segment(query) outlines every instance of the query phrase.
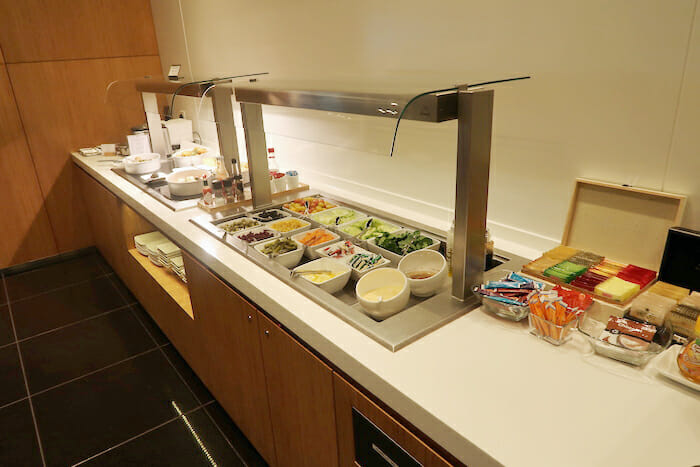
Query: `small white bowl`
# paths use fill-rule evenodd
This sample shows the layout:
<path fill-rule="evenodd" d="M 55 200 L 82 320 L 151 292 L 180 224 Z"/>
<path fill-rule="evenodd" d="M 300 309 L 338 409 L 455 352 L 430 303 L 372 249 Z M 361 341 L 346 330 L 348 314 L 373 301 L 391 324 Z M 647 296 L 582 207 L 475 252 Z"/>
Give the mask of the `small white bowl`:
<path fill-rule="evenodd" d="M 193 168 L 191 169 L 178 170 L 170 174 L 166 177 L 171 195 L 180 196 L 193 196 L 197 194 L 201 194 L 203 186 L 203 179 L 208 173 L 206 170 Z M 186 177 L 195 176 L 197 180 L 191 181 L 185 181 Z"/>
<path fill-rule="evenodd" d="M 188 149 L 182 149 L 177 151 L 173 153 L 172 158 L 173 163 L 174 167 L 187 167 L 200 165 L 202 163 L 203 157 L 205 157 L 209 151 L 209 149 L 204 147 L 199 146 L 194 148 Z M 193 151 L 199 147 L 203 148 L 201 149 L 206 149 L 206 152 L 189 156 L 183 156 L 184 153 L 188 152 Z"/>
<path fill-rule="evenodd" d="M 161 158 L 160 154 L 154 153 L 145 153 L 143 154 L 138 154 L 129 156 L 123 159 L 124 167 L 125 171 L 130 174 L 146 174 L 160 170 L 161 166 Z"/>
<path fill-rule="evenodd" d="M 448 272 L 447 267 L 447 263 L 443 255 L 436 251 L 429 249 L 423 249 L 408 254 L 399 262 L 398 269 L 406 275 L 412 294 L 418 297 L 429 297 L 436 293 L 444 284 Z M 415 272 L 433 272 L 433 276 L 423 279 L 413 279 L 409 276 Z"/>
<path fill-rule="evenodd" d="M 265 225 L 272 230 L 278 232 L 284 236 L 292 236 L 310 229 L 311 223 L 302 219 L 294 217 L 290 217 L 286 218 L 270 222 Z M 303 225 L 299 228 L 284 232 L 278 230 L 274 228 L 275 223 L 280 222 L 289 221 L 293 219 Z"/>
<path fill-rule="evenodd" d="M 304 246 L 298 242 L 293 240 L 297 244 L 297 249 L 286 253 L 281 254 L 271 259 L 283 266 L 287 268 L 293 268 L 299 263 L 303 255 L 304 250 Z M 275 238 L 277 239 L 268 240 L 255 244 L 254 248 L 262 255 L 268 257 L 262 251 L 266 244 L 271 243 L 281 238 Z"/>
<path fill-rule="evenodd" d="M 384 268 L 379 268 L 368 273 L 361 278 L 356 285 L 356 295 L 359 302 L 367 315 L 376 320 L 383 320 L 403 310 L 409 301 L 410 295 L 410 289 L 407 277 L 400 271 L 396 269 Z M 369 292 L 385 286 L 396 286 L 400 287 L 400 292 L 392 298 L 386 300 L 374 301 L 366 300 L 363 296 Z"/>
<path fill-rule="evenodd" d="M 295 272 L 309 270 L 328 270 L 334 272 L 339 271 L 341 274 L 321 283 L 317 283 L 313 282 L 302 275 L 300 277 L 327 292 L 333 294 L 343 289 L 348 282 L 351 274 L 351 269 L 346 265 L 337 261 L 327 258 L 321 258 L 305 264 L 294 269 Z"/>
<path fill-rule="evenodd" d="M 305 250 L 304 255 L 309 258 L 312 259 L 320 258 L 321 256 L 317 250 L 324 248 L 329 245 L 338 241 L 340 238 L 338 235 L 331 231 L 324 228 L 318 228 L 313 230 L 323 230 L 331 234 L 333 237 L 331 240 L 314 245 L 310 246 L 305 246 Z M 298 241 L 306 235 L 310 231 L 304 231 L 299 233 L 292 236 L 291 238 Z"/>
<path fill-rule="evenodd" d="M 236 242 L 243 245 L 255 245 L 259 243 L 267 242 L 276 238 L 280 238 L 280 234 L 277 232 L 264 226 L 257 227 L 241 230 L 236 232 L 232 234 L 228 234 L 226 238 L 231 241 Z M 240 238 L 241 235 L 245 235 L 251 233 L 257 233 L 266 230 L 270 231 L 274 236 L 269 238 L 253 242 L 248 242 Z"/>

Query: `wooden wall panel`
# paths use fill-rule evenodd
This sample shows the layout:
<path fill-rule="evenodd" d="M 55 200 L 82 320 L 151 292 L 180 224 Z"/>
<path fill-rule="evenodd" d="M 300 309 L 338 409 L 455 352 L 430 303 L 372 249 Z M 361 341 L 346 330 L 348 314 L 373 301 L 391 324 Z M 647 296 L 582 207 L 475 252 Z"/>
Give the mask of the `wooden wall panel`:
<path fill-rule="evenodd" d="M 149 0 L 20 0 L 0 0 L 0 16 L 2 24 L 0 28 L 0 43 L 4 49 L 7 63 L 38 61 L 149 55 L 158 55 L 158 50 Z"/>
<path fill-rule="evenodd" d="M 58 253 L 47 214 L 43 206 L 43 199 L 14 97 L 5 65 L 0 65 L 0 199 L 2 199 L 2 233 L 0 237 L 0 269 L 31 260 Z"/>
<path fill-rule="evenodd" d="M 109 142 L 124 141 L 130 127 L 146 122 L 139 96 L 136 92 L 121 97 L 118 104 L 105 104 L 105 89 L 112 80 L 137 78 L 146 75 L 161 76 L 159 56 L 135 57 L 12 64 L 7 65 L 39 180 L 45 199 L 46 208 L 55 234 L 59 252 L 67 251 L 91 245 L 90 229 L 86 228 L 85 211 L 78 184 L 74 182 L 74 170 L 69 153 L 79 148 Z"/>

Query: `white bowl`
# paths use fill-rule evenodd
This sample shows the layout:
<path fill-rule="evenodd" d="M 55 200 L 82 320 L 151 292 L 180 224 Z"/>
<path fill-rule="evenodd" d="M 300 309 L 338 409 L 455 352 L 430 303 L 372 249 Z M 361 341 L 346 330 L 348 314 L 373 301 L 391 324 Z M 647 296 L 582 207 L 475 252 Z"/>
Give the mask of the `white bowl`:
<path fill-rule="evenodd" d="M 293 268 L 299 263 L 303 255 L 304 250 L 304 246 L 298 242 L 294 241 L 297 245 L 297 249 L 277 256 L 271 259 L 283 266 L 287 268 Z M 267 257 L 262 251 L 266 244 L 274 242 L 281 239 L 277 238 L 276 239 L 268 240 L 256 244 L 254 247 L 260 254 Z"/>
<path fill-rule="evenodd" d="M 340 238 L 338 235 L 325 228 L 318 228 L 314 230 L 323 230 L 331 234 L 333 237 L 331 240 L 324 242 L 311 246 L 305 246 L 305 250 L 304 255 L 311 259 L 321 258 L 321 254 L 316 250 L 324 248 L 329 245 L 337 242 Z M 306 235 L 309 231 L 304 231 L 299 233 L 292 236 L 294 240 L 298 241 Z"/>
<path fill-rule="evenodd" d="M 313 282 L 302 275 L 301 277 L 305 280 L 327 292 L 333 294 L 343 289 L 348 282 L 351 274 L 351 269 L 346 265 L 337 261 L 327 258 L 321 258 L 305 264 L 294 269 L 294 271 L 317 270 L 328 270 L 334 272 L 339 271 L 343 273 L 326 281 L 319 283 Z"/>
<path fill-rule="evenodd" d="M 319 257 L 329 257 L 334 260 L 343 262 L 352 268 L 352 278 L 358 280 L 363 276 L 375 269 L 386 266 L 390 263 L 390 261 L 377 253 L 371 252 L 358 246 L 353 242 L 346 240 L 342 240 L 337 242 L 325 244 L 325 246 L 316 246 L 314 250 Z M 381 257 L 379 261 L 370 268 L 361 271 L 350 264 L 353 257 L 357 254 L 363 254 L 378 255 Z M 327 248 L 333 248 L 347 243 L 351 243 L 354 249 L 352 254 L 347 255 L 337 258 L 330 255 L 324 250 Z"/>
<path fill-rule="evenodd" d="M 236 242 L 243 245 L 257 245 L 257 244 L 270 241 L 281 236 L 278 232 L 271 229 L 263 225 L 258 227 L 251 228 L 238 231 L 232 234 L 228 234 L 226 238 L 231 241 Z M 257 233 L 265 230 L 270 231 L 273 235 L 272 237 L 257 241 L 251 242 L 247 242 L 239 237 L 242 235 L 245 235 L 251 233 Z"/>
<path fill-rule="evenodd" d="M 161 164 L 161 158 L 160 154 L 154 153 L 146 153 L 142 154 L 132 155 L 123 159 L 124 167 L 125 171 L 130 174 L 146 174 L 160 170 Z"/>
<path fill-rule="evenodd" d="M 360 220 L 367 217 L 365 214 L 352 208 L 341 206 L 336 207 L 325 210 L 309 215 L 310 219 L 326 227 L 331 226 L 343 225 L 343 224 L 355 221 Z M 348 221 L 344 221 L 339 224 L 332 222 L 329 224 L 325 224 L 317 218 L 322 217 L 329 215 L 333 216 L 333 215 L 341 211 L 353 211 L 356 215 L 354 218 Z"/>
<path fill-rule="evenodd" d="M 168 182 L 170 193 L 177 196 L 192 196 L 197 194 L 201 194 L 203 186 L 203 178 L 209 173 L 205 170 L 201 169 L 184 169 L 173 172 L 166 177 L 166 181 Z M 195 176 L 197 179 L 193 181 L 183 181 L 188 177 Z"/>
<path fill-rule="evenodd" d="M 201 146 L 196 146 L 195 148 L 186 149 L 182 149 L 177 151 L 173 153 L 172 158 L 173 163 L 174 167 L 187 167 L 200 165 L 204 156 L 206 156 L 209 151 L 209 149 Z M 193 151 L 199 147 L 203 148 L 201 149 L 206 149 L 207 152 L 190 156 L 183 156 L 184 152 Z"/>
<path fill-rule="evenodd" d="M 278 232 L 284 236 L 292 236 L 310 229 L 311 223 L 302 219 L 295 217 L 290 217 L 270 222 L 265 225 L 272 230 Z M 283 232 L 278 230 L 274 228 L 275 223 L 280 222 L 289 221 L 293 219 L 303 225 L 298 228 L 289 231 Z"/>
<path fill-rule="evenodd" d="M 376 320 L 383 320 L 403 310 L 409 301 L 410 295 L 410 288 L 408 284 L 408 280 L 402 272 L 396 269 L 384 268 L 380 268 L 371 271 L 362 277 L 356 284 L 356 295 L 359 302 L 367 315 Z M 396 286 L 400 287 L 400 292 L 392 298 L 386 300 L 374 301 L 368 300 L 362 297 L 369 292 L 385 286 Z"/>
<path fill-rule="evenodd" d="M 436 251 L 429 249 L 423 249 L 408 254 L 399 262 L 398 269 L 406 275 L 412 294 L 418 297 L 427 297 L 436 293 L 444 284 L 448 272 L 447 267 L 447 263 L 443 255 Z M 432 276 L 424 279 L 412 279 L 409 274 L 422 271 L 435 273 Z"/>

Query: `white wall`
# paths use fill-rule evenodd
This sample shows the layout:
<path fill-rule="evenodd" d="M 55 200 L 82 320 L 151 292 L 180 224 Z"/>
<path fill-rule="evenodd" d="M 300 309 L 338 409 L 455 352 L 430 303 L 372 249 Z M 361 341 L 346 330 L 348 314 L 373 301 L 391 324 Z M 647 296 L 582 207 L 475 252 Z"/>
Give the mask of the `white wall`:
<path fill-rule="evenodd" d="M 182 62 L 186 76 L 195 79 L 237 73 L 268 71 L 276 78 L 311 80 L 333 83 L 380 83 L 400 87 L 419 84 L 428 88 L 531 73 L 534 79 L 496 87 L 489 222 L 497 239 L 528 242 L 533 248 L 545 248 L 560 238 L 575 177 L 585 177 L 690 195 L 684 225 L 700 230 L 700 15 L 696 0 L 656 1 L 448 1 L 438 2 L 357 0 L 353 2 L 301 1 L 151 0 L 163 66 Z M 318 186 L 378 199 L 434 217 L 437 227 L 444 227 L 454 202 L 455 124 L 403 123 L 397 152 L 391 160 L 387 156 L 393 123 L 388 120 L 266 107 L 265 122 L 270 146 L 274 146 L 285 166 L 299 169 L 304 179 Z"/>

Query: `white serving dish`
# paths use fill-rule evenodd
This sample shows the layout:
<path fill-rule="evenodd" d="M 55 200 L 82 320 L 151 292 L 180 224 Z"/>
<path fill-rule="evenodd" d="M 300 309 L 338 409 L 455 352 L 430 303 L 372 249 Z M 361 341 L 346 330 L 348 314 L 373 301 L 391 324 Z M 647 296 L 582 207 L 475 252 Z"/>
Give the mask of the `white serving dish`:
<path fill-rule="evenodd" d="M 300 261 L 303 255 L 304 250 L 304 246 L 297 241 L 293 240 L 297 245 L 297 249 L 277 256 L 271 259 L 274 261 L 287 268 L 294 268 Z M 277 238 L 263 241 L 255 244 L 254 249 L 259 252 L 263 256 L 270 257 L 261 252 L 265 245 L 281 238 Z"/>
<path fill-rule="evenodd" d="M 408 254 L 399 262 L 398 269 L 406 275 L 408 280 L 410 289 L 412 294 L 418 297 L 428 297 L 434 295 L 440 288 L 444 286 L 448 271 L 446 259 L 439 252 L 429 249 L 423 249 Z M 423 279 L 411 279 L 410 274 L 411 272 L 425 271 L 434 272 L 433 276 Z"/>
<path fill-rule="evenodd" d="M 685 386 L 700 392 L 700 384 L 695 383 L 684 377 L 680 372 L 677 362 L 677 357 L 684 347 L 680 345 L 673 345 L 660 354 L 654 362 L 655 369 L 659 373 L 667 378 L 672 380 Z"/>
<path fill-rule="evenodd" d="M 265 209 L 255 212 L 249 213 L 249 216 L 262 223 L 268 223 L 275 222 L 282 219 L 292 217 L 288 212 L 283 211 L 279 209 Z M 273 211 L 277 213 L 282 216 L 282 218 L 273 220 L 266 220 L 257 216 L 264 211 Z"/>
<path fill-rule="evenodd" d="M 326 211 L 330 209 L 333 209 L 340 206 L 335 205 L 335 207 L 331 208 L 315 213 L 306 214 L 303 212 L 297 212 L 293 210 L 288 208 L 283 205 L 282 208 L 285 212 L 288 212 L 293 215 L 297 217 L 309 217 L 315 214 Z M 334 204 L 336 204 L 327 199 L 322 197 L 320 197 L 316 199 L 322 200 L 327 203 Z M 292 202 L 290 201 L 290 202 L 284 204 L 288 204 Z"/>
<path fill-rule="evenodd" d="M 197 146 L 187 149 L 182 149 L 177 151 L 173 153 L 172 157 L 173 165 L 178 168 L 196 166 L 201 164 L 204 157 L 208 155 L 209 149 L 205 147 L 201 146 Z M 201 154 L 194 155 L 190 156 L 182 156 L 186 152 L 193 151 L 198 148 L 207 150 Z"/>
<path fill-rule="evenodd" d="M 340 206 L 336 206 L 338 207 L 328 209 L 317 213 L 311 214 L 307 217 L 316 222 L 325 226 L 337 226 L 365 218 L 367 217 L 366 214 L 351 208 Z M 355 218 L 349 221 L 345 221 L 338 224 L 330 223 L 332 224 L 325 224 L 317 219 L 320 216 L 329 215 L 333 215 L 333 213 L 341 211 L 342 210 L 347 210 L 355 212 L 357 215 Z"/>
<path fill-rule="evenodd" d="M 295 272 L 307 270 L 328 270 L 333 272 L 342 271 L 341 274 L 326 281 L 319 283 L 313 282 L 302 275 L 300 277 L 312 284 L 331 294 L 335 293 L 343 289 L 350 279 L 351 273 L 351 268 L 348 266 L 338 261 L 328 258 L 320 258 L 293 269 Z"/>
<path fill-rule="evenodd" d="M 203 186 L 203 178 L 209 173 L 205 170 L 201 169 L 192 168 L 190 169 L 184 169 L 173 172 L 166 177 L 171 195 L 180 196 L 193 196 L 197 194 L 201 194 Z M 184 181 L 185 178 L 191 176 L 197 177 L 197 179 L 193 181 Z"/>
<path fill-rule="evenodd" d="M 270 229 L 279 232 L 281 235 L 290 237 L 292 236 L 310 229 L 311 223 L 303 219 L 297 218 L 293 218 L 289 217 L 291 218 L 277 220 L 266 224 Z M 286 220 L 291 220 L 289 219 L 293 219 L 303 224 L 302 227 L 285 232 L 279 231 L 273 227 L 276 222 L 282 222 Z"/>
<path fill-rule="evenodd" d="M 127 173 L 138 175 L 150 173 L 160 170 L 161 166 L 161 158 L 160 154 L 154 153 L 145 153 L 143 154 L 138 154 L 129 156 L 123 159 L 124 168 Z"/>
<path fill-rule="evenodd" d="M 396 269 L 386 268 L 379 268 L 371 271 L 362 277 L 356 284 L 356 296 L 365 313 L 376 320 L 383 320 L 403 310 L 408 303 L 410 296 L 410 289 L 407 277 L 400 271 Z M 371 301 L 364 299 L 363 295 L 378 288 L 392 285 L 396 285 L 401 287 L 401 291 L 395 296 L 387 300 Z"/>
<path fill-rule="evenodd" d="M 275 239 L 281 237 L 279 233 L 265 226 L 261 226 L 259 227 L 251 228 L 235 232 L 235 233 L 227 235 L 227 238 L 244 245 L 250 245 L 252 246 Z M 251 233 L 257 233 L 266 230 L 270 231 L 274 236 L 269 238 L 253 242 L 247 242 L 239 238 L 240 235 Z"/>
<path fill-rule="evenodd" d="M 262 227 L 260 226 L 264 225 L 257 220 L 251 218 L 244 214 L 242 214 L 235 218 L 216 224 L 217 228 L 227 235 L 234 235 L 245 230 L 253 228 Z M 232 233 L 228 233 L 223 227 L 231 224 L 235 224 L 242 219 L 248 219 L 256 222 L 256 225 L 239 230 Z"/>
<path fill-rule="evenodd" d="M 385 220 L 375 216 L 371 216 L 369 217 L 365 217 L 360 219 L 356 219 L 340 225 L 337 228 L 341 234 L 359 241 L 369 242 L 372 239 L 361 239 L 357 236 L 344 231 L 344 229 L 349 227 L 354 224 L 362 222 L 366 223 L 371 220 L 375 220 L 397 228 L 393 232 L 398 232 L 402 230 L 402 228 L 396 224 Z"/>
<path fill-rule="evenodd" d="M 320 258 L 321 256 L 317 249 L 322 249 L 329 245 L 337 242 L 340 238 L 337 234 L 325 228 L 320 227 L 314 230 L 322 230 L 331 234 L 333 237 L 331 240 L 324 242 L 311 246 L 305 246 L 305 250 L 304 255 L 309 258 L 312 259 Z M 305 235 L 312 230 L 307 231 L 303 231 L 290 237 L 297 241 L 298 241 Z"/>
<path fill-rule="evenodd" d="M 347 240 L 342 240 L 338 242 L 330 243 L 323 247 L 317 247 L 315 250 L 319 257 L 328 257 L 333 260 L 343 262 L 352 268 L 352 279 L 358 280 L 363 276 L 372 271 L 384 266 L 387 266 L 390 262 L 389 260 L 383 257 L 372 267 L 361 271 L 351 266 L 350 261 L 355 254 L 376 254 L 362 248 L 351 242 L 355 249 L 353 255 L 349 255 L 338 258 L 330 257 L 324 250 L 327 248 L 332 248 L 340 244 L 344 244 Z"/>

